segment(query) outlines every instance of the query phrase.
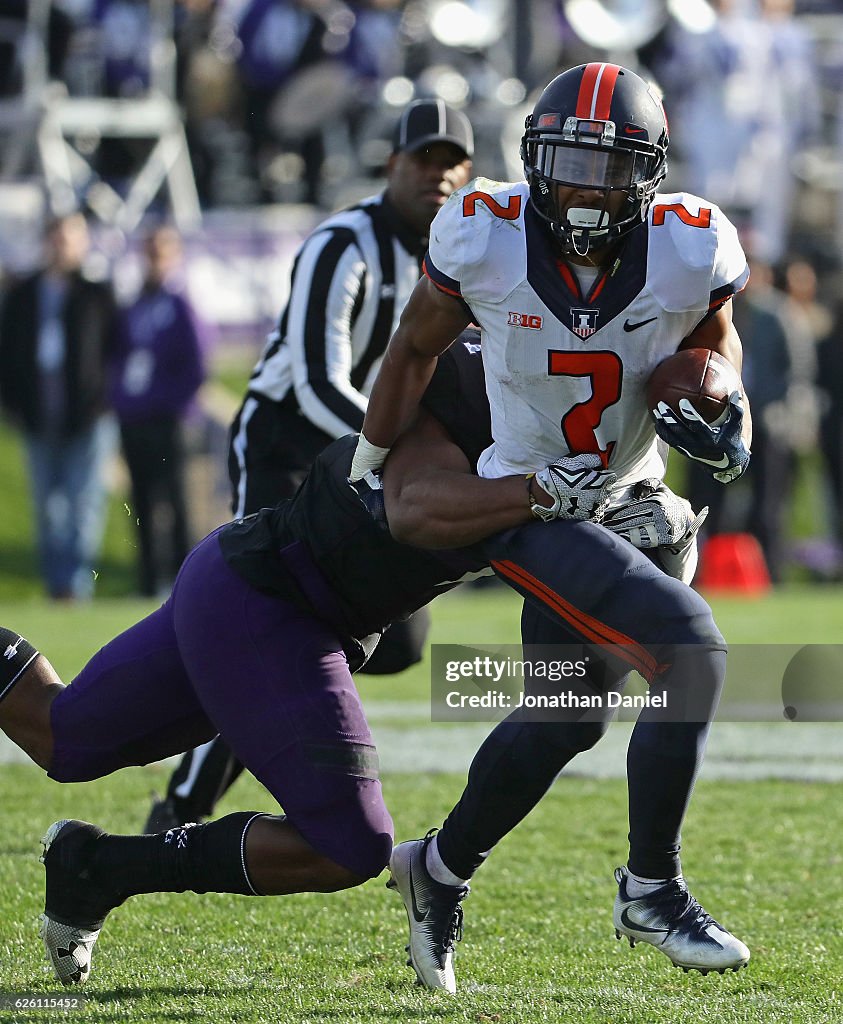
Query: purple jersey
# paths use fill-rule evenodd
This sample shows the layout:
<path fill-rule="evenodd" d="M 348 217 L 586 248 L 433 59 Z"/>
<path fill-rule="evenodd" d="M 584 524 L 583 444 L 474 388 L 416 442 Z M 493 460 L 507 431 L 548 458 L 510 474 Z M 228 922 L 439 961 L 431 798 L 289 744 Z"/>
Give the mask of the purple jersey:
<path fill-rule="evenodd" d="M 204 379 L 203 354 L 203 331 L 188 300 L 179 292 L 165 286 L 156 289 L 144 290 L 133 304 L 123 311 L 120 317 L 118 339 L 112 371 L 112 404 L 121 422 L 128 423 L 182 415 Z"/>

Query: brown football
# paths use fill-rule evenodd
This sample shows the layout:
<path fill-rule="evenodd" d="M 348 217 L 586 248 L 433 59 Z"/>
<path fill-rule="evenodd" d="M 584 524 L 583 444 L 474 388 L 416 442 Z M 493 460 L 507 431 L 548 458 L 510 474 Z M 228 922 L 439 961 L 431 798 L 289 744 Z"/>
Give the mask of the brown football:
<path fill-rule="evenodd" d="M 718 353 L 702 348 L 693 348 L 679 351 L 661 362 L 652 373 L 646 385 L 647 406 L 651 411 L 662 401 L 678 412 L 680 399 L 686 398 L 707 422 L 713 422 L 723 411 L 728 403 L 729 395 L 740 388 L 740 377 L 732 364 Z"/>

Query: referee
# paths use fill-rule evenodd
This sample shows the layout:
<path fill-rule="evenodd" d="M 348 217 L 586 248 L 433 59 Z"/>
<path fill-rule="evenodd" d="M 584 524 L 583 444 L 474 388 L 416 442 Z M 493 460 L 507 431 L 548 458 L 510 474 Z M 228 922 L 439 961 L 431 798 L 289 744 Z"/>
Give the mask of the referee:
<path fill-rule="evenodd" d="M 248 390 L 230 430 L 229 467 L 236 518 L 273 505 L 295 493 L 318 453 L 333 439 L 361 430 L 369 394 L 387 345 L 420 274 L 430 223 L 449 195 L 470 181 L 474 134 L 466 116 L 437 99 L 422 99 L 409 104 L 397 123 L 383 191 L 327 218 L 304 242 L 294 261 L 288 302 L 250 378 Z M 185 755 L 170 781 L 166 798 L 154 803 L 145 831 L 155 832 L 210 815 L 215 804 L 242 770 L 220 738 Z M 420 660 L 430 620 L 424 609 L 408 620 L 391 625 L 364 671 L 379 675 L 401 671 Z"/>

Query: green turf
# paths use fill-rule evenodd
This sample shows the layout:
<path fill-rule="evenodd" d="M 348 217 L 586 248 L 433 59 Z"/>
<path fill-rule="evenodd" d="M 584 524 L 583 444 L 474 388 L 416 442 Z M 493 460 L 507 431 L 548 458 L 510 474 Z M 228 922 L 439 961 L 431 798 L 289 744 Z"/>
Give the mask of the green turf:
<path fill-rule="evenodd" d="M 458 963 L 461 996 L 456 1000 L 415 990 L 402 956 L 405 922 L 400 903 L 376 881 L 348 893 L 261 900 L 225 896 L 161 895 L 137 898 L 113 914 L 102 937 L 85 1010 L 66 1018 L 96 1022 L 134 1021 L 341 1022 L 605 1022 L 667 1024 L 710 1022 L 841 1024 L 839 980 L 843 973 L 841 838 L 838 788 L 819 783 L 701 781 L 684 831 L 685 871 L 706 907 L 747 941 L 754 953 L 750 969 L 729 977 L 684 975 L 653 949 L 616 944 L 611 927 L 612 869 L 626 854 L 625 788 L 622 782 L 562 778 L 536 811 L 504 842 L 480 874 L 466 910 L 466 936 Z M 135 831 L 143 820 L 151 789 L 164 789 L 168 772 L 161 766 L 127 771 L 96 783 L 59 787 L 28 766 L 2 766 L 0 770 L 4 812 L 0 846 L 0 990 L 56 990 L 36 937 L 43 881 L 37 858 L 38 839 L 50 821 L 63 816 L 83 816 L 115 831 Z M 101 601 L 88 608 L 55 607 L 35 600 L 0 603 L 0 621 L 29 635 L 68 678 L 94 649 L 155 605 L 138 601 Z M 821 642 L 836 638 L 843 615 L 843 595 L 839 589 L 785 588 L 758 601 L 715 601 L 718 619 L 733 642 Z M 434 605 L 434 641 L 474 644 L 517 641 L 519 601 L 503 587 L 449 594 Z M 462 789 L 462 776 L 386 775 L 383 786 L 400 838 L 417 835 L 440 821 Z M 429 666 L 426 662 L 398 680 L 359 680 L 365 700 L 427 699 Z M 244 779 L 219 808 L 220 813 L 246 807 L 275 810 L 272 801 L 255 783 Z M 43 1021 L 45 1014 L 3 1014 L 0 1020 Z"/>
<path fill-rule="evenodd" d="M 843 610 L 843 586 L 814 587 L 796 584 L 781 587 L 760 598 L 749 599 L 710 597 L 715 616 L 728 641 L 733 644 L 825 644 L 839 642 Z M 69 680 L 95 650 L 157 606 L 158 602 L 135 599 L 99 600 L 90 606 L 68 606 L 52 604 L 30 594 L 19 600 L 0 599 L 0 624 L 17 629 L 45 652 L 63 676 Z M 492 645 L 518 644 L 520 599 L 504 585 L 496 584 L 480 588 L 463 588 L 439 598 L 432 606 L 433 643 Z M 428 700 L 430 693 L 430 668 L 427 659 L 399 677 L 359 677 L 360 688 L 367 700 Z"/>
<path fill-rule="evenodd" d="M 830 1024 L 841 1019 L 834 991 L 843 971 L 839 909 L 843 902 L 839 842 L 825 826 L 838 795 L 828 786 L 787 783 L 700 783 L 685 835 L 685 871 L 708 907 L 748 942 L 754 952 L 750 969 L 734 976 L 683 975 L 653 948 L 616 943 L 611 929 L 612 867 L 624 859 L 625 795 L 623 783 L 562 778 L 532 816 L 505 840 L 479 876 L 466 910 L 466 933 L 458 961 L 459 999 L 417 991 L 403 960 L 406 921 L 399 901 L 376 880 L 353 892 L 261 900 L 225 896 L 159 895 L 136 898 L 112 914 L 100 940 L 84 1013 L 69 1018 L 91 1022 L 205 1020 L 248 1022 L 390 1022 L 399 1021 L 512 1022 L 566 1021 L 662 1024 L 733 1021 Z M 85 815 L 114 831 L 136 830 L 150 789 L 166 780 L 161 769 L 136 770 L 94 783 L 60 788 L 46 781 L 35 769 L 4 767 L 4 828 L 0 838 L 0 944 L 2 989 L 55 991 L 35 931 L 44 881 L 35 853 L 41 832 L 55 817 Z M 388 776 L 383 783 L 399 836 L 416 835 L 439 820 L 462 784 L 456 776 L 421 777 Z M 273 807 L 256 783 L 241 783 L 221 809 Z M 33 1013 L 10 1018 L 21 1021 L 44 1019 Z"/>

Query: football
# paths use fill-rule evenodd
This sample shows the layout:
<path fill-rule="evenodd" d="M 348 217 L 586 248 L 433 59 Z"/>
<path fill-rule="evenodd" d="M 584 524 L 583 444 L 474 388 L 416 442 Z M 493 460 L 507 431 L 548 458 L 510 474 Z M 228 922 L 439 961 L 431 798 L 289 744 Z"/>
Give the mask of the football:
<path fill-rule="evenodd" d="M 662 401 L 678 412 L 680 399 L 686 398 L 706 421 L 712 423 L 726 408 L 731 393 L 741 388 L 740 377 L 733 365 L 721 355 L 706 348 L 692 348 L 679 351 L 664 360 L 655 368 L 646 385 L 646 397 L 649 409 L 653 410 Z"/>

